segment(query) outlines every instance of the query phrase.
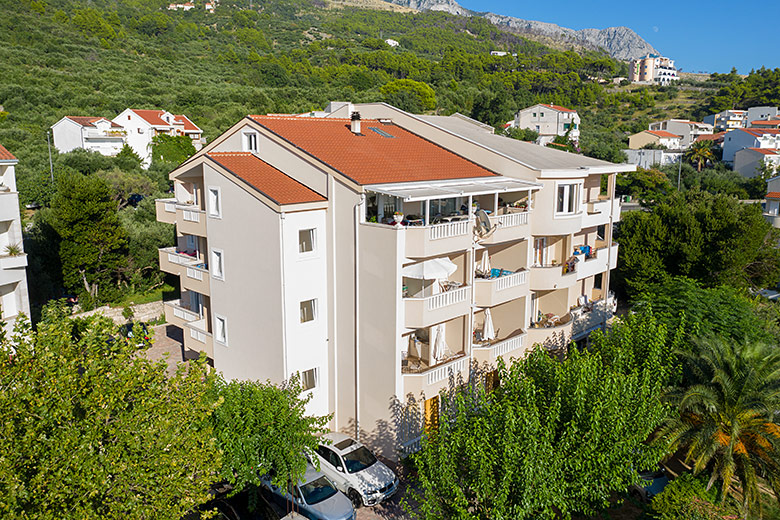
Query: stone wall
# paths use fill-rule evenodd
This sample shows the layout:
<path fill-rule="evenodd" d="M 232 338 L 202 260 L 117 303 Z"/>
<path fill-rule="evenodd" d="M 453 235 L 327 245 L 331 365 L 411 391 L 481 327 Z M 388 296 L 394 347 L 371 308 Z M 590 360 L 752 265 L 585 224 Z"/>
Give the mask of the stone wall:
<path fill-rule="evenodd" d="M 146 322 L 157 319 L 164 313 L 163 301 L 157 301 L 149 303 L 131 306 L 135 313 L 133 319 L 135 321 Z M 108 306 L 103 306 L 91 311 L 75 314 L 74 317 L 87 317 L 97 314 L 101 314 L 111 319 L 117 324 L 122 324 L 127 321 L 123 316 L 123 307 L 112 308 Z"/>

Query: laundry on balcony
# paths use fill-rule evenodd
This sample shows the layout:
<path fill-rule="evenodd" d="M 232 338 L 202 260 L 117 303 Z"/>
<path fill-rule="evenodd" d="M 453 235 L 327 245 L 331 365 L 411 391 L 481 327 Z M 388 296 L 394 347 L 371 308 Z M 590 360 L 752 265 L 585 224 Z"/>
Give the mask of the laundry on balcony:
<path fill-rule="evenodd" d="M 580 245 L 574 247 L 574 255 L 576 256 L 580 255 L 584 255 L 586 260 L 592 258 L 592 249 L 590 245 Z"/>

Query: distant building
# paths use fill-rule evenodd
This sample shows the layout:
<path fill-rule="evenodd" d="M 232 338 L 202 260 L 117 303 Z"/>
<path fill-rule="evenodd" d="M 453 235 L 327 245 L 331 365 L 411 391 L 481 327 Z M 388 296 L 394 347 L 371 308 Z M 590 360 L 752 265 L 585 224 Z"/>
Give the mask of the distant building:
<path fill-rule="evenodd" d="M 776 129 L 745 128 L 729 131 L 725 136 L 722 161 L 728 163 L 734 163 L 736 153 L 740 150 L 747 148 L 776 149 L 780 147 L 780 130 Z"/>
<path fill-rule="evenodd" d="M 769 120 L 757 120 L 750 122 L 749 127 L 752 128 L 776 129 L 780 128 L 780 119 L 773 119 Z"/>
<path fill-rule="evenodd" d="M 725 110 L 718 113 L 707 116 L 703 118 L 703 122 L 712 125 L 716 131 L 726 131 L 739 128 L 743 128 L 746 126 L 747 116 L 747 111 L 743 110 Z"/>
<path fill-rule="evenodd" d="M 723 148 L 724 139 L 726 132 L 719 132 L 712 134 L 704 134 L 697 136 L 694 142 L 709 141 L 713 143 L 713 145 L 718 147 Z"/>
<path fill-rule="evenodd" d="M 761 174 L 760 169 L 763 163 L 776 168 L 780 166 L 780 154 L 776 148 L 743 148 L 735 153 L 733 169 L 745 177 L 755 177 Z"/>
<path fill-rule="evenodd" d="M 780 119 L 780 110 L 776 107 L 760 106 L 762 107 L 752 107 L 747 109 L 746 120 L 746 126 L 751 126 L 750 123 L 756 121 L 763 120 Z"/>
<path fill-rule="evenodd" d="M 657 166 L 665 166 L 670 164 L 674 164 L 679 162 L 683 152 L 679 150 L 640 149 L 628 149 L 623 151 L 627 159 L 627 163 L 632 164 L 647 169 Z"/>
<path fill-rule="evenodd" d="M 630 81 L 634 83 L 653 84 L 665 86 L 679 79 L 678 71 L 675 67 L 672 59 L 653 54 L 649 54 L 644 57 L 630 61 L 629 76 Z"/>
<path fill-rule="evenodd" d="M 126 132 L 126 142 L 141 158 L 144 167 L 148 167 L 151 163 L 152 156 L 151 147 L 153 139 L 156 135 L 185 136 L 190 137 L 196 150 L 200 149 L 204 143 L 202 136 L 202 130 L 184 115 L 175 115 L 163 110 L 141 110 L 128 108 L 113 119 L 113 123 L 122 125 Z"/>
<path fill-rule="evenodd" d="M 125 141 L 125 131 L 122 126 L 108 119 L 100 117 L 65 116 L 51 127 L 53 136 L 54 146 L 61 153 L 66 153 L 78 148 L 100 153 L 107 156 L 115 156 L 122 148 Z"/>
<path fill-rule="evenodd" d="M 30 313 L 26 271 L 27 257 L 23 250 L 22 229 L 20 219 L 19 202 L 15 179 L 15 166 L 19 161 L 0 144 L 0 312 L 7 331 L 11 331 L 19 315 L 24 312 L 29 318 Z"/>
<path fill-rule="evenodd" d="M 385 42 L 389 46 L 394 48 L 399 46 L 401 44 L 397 41 L 392 39 L 386 39 Z"/>
<path fill-rule="evenodd" d="M 190 2 L 185 2 L 187 3 L 173 3 L 169 4 L 168 9 L 169 10 L 181 10 L 188 11 L 195 8 L 194 4 Z"/>
<path fill-rule="evenodd" d="M 666 131 L 681 136 L 680 145 L 683 148 L 687 148 L 701 135 L 706 135 L 713 134 L 713 126 L 705 123 L 679 119 L 670 119 L 649 124 L 649 130 L 654 131 Z"/>
<path fill-rule="evenodd" d="M 645 130 L 629 137 L 629 149 L 637 150 L 642 148 L 647 145 L 652 144 L 662 146 L 668 149 L 680 149 L 681 145 L 681 136 L 662 130 Z"/>
<path fill-rule="evenodd" d="M 510 53 L 506 51 L 492 51 L 490 52 L 491 56 L 496 56 L 501 57 L 505 56 L 510 55 Z M 511 56 L 516 57 L 518 53 L 511 53 Z"/>
<path fill-rule="evenodd" d="M 773 227 L 780 228 L 780 176 L 776 176 L 767 180 L 767 190 L 764 217 Z"/>
<path fill-rule="evenodd" d="M 544 145 L 552 142 L 555 136 L 563 136 L 568 133 L 570 140 L 578 143 L 580 132 L 580 117 L 575 110 L 552 104 L 537 104 L 521 110 L 516 114 L 514 127 L 528 129 L 538 132 L 540 136 L 538 143 Z"/>

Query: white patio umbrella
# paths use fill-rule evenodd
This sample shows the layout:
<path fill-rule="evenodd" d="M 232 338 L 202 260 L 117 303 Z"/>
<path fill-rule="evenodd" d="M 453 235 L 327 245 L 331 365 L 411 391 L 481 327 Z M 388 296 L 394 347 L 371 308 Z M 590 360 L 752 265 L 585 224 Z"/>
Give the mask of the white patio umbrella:
<path fill-rule="evenodd" d="M 430 280 L 442 280 L 446 279 L 457 270 L 457 265 L 448 258 L 437 258 L 414 264 L 407 266 L 402 269 L 402 276 L 412 278 Z"/>
<path fill-rule="evenodd" d="M 491 313 L 489 309 L 485 309 L 484 314 L 484 320 L 483 331 L 482 335 L 484 340 L 494 340 L 496 337 L 494 326 L 492 319 Z"/>
<path fill-rule="evenodd" d="M 489 254 L 487 248 L 483 252 L 480 263 L 479 268 L 480 271 L 485 274 L 490 274 L 491 266 Z"/>
<path fill-rule="evenodd" d="M 432 331 L 435 338 L 432 355 L 433 364 L 435 364 L 442 360 L 449 349 L 445 339 L 445 326 L 444 323 L 434 326 Z"/>

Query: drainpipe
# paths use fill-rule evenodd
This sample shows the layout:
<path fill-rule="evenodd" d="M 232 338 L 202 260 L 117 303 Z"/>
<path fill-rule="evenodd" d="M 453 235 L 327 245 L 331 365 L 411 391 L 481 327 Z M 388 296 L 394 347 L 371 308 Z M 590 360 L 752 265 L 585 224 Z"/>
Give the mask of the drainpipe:
<path fill-rule="evenodd" d="M 611 265 L 613 232 L 614 214 L 614 209 L 615 187 L 616 173 L 612 173 L 608 178 L 608 192 L 610 196 L 610 201 L 609 222 L 608 227 L 605 233 L 608 247 L 607 256 L 608 263 L 606 272 L 602 284 L 604 288 L 603 301 L 606 311 L 606 305 L 608 301 L 610 283 Z M 602 326 L 604 331 L 606 331 L 606 318 Z"/>
<path fill-rule="evenodd" d="M 289 377 L 288 371 L 287 354 L 287 347 L 288 349 L 286 330 L 287 326 L 286 313 L 286 281 L 285 266 L 284 243 L 284 226 L 286 215 L 283 211 L 280 215 L 279 225 L 280 235 L 280 254 L 281 276 L 281 301 L 282 319 L 283 361 L 283 371 L 285 379 Z"/>
<path fill-rule="evenodd" d="M 359 229 L 361 213 L 361 208 L 365 202 L 365 194 L 361 192 L 359 201 L 354 207 L 354 274 L 354 363 L 355 406 L 355 439 L 360 441 L 360 381 L 359 362 L 360 358 L 359 339 L 359 325 L 360 313 L 359 290 Z"/>

